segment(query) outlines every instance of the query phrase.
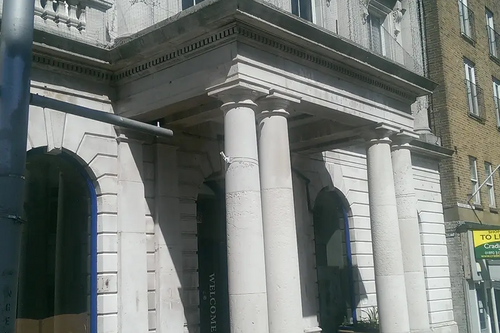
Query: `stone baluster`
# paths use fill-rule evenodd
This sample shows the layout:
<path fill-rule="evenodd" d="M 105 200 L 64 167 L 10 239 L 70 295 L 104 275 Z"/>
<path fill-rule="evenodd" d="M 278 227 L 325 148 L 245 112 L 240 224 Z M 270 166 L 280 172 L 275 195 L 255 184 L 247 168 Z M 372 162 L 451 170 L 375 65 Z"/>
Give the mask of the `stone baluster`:
<path fill-rule="evenodd" d="M 57 0 L 56 6 L 57 6 L 56 10 L 55 21 L 57 23 L 67 24 L 68 18 L 67 10 L 66 6 L 66 2 L 62 0 Z"/>
<path fill-rule="evenodd" d="M 85 30 L 86 26 L 86 8 L 83 4 L 79 4 L 78 6 L 77 15 L 79 22 L 78 28 L 80 31 Z"/>
<path fill-rule="evenodd" d="M 35 0 L 35 5 L 34 10 L 35 16 L 39 16 L 39 17 L 43 16 L 44 12 L 44 8 L 42 4 L 41 0 Z"/>
<path fill-rule="evenodd" d="M 77 11 L 78 9 L 77 4 L 69 3 L 68 4 L 68 19 L 67 24 L 69 27 L 73 27 L 77 28 L 78 27 L 80 22 L 79 21 L 77 15 Z"/>
<path fill-rule="evenodd" d="M 54 21 L 56 16 L 56 13 L 54 9 L 54 0 L 47 0 L 44 8 L 43 17 L 46 20 Z"/>

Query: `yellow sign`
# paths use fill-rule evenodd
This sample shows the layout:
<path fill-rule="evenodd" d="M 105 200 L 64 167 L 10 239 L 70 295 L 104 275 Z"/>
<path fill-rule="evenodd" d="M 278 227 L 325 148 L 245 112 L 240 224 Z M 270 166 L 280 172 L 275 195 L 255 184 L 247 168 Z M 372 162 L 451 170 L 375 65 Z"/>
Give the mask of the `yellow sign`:
<path fill-rule="evenodd" d="M 500 258 L 500 230 L 473 230 L 473 236 L 475 255 L 476 259 L 495 259 Z"/>

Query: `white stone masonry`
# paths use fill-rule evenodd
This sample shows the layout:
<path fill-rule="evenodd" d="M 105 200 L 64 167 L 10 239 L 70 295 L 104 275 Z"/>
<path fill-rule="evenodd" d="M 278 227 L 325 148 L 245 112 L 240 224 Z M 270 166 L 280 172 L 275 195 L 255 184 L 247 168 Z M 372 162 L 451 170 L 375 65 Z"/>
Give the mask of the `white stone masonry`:
<path fill-rule="evenodd" d="M 259 152 L 263 219 L 269 317 L 269 333 L 302 333 L 302 310 L 298 253 L 291 166 L 287 118 L 288 114 L 286 110 L 290 97 L 275 93 L 258 102 L 262 111 L 259 115 Z"/>
<path fill-rule="evenodd" d="M 411 332 L 430 332 L 430 329 L 423 262 L 417 211 L 417 202 L 413 180 L 413 172 L 410 147 L 409 142 L 416 139 L 412 136 L 402 134 L 393 137 L 392 155 L 392 159 L 399 224 L 401 239 L 404 271 L 410 324 Z"/>
<path fill-rule="evenodd" d="M 147 278 L 145 204 L 144 185 L 141 177 L 143 160 L 142 147 L 142 142 L 131 139 L 122 134 L 118 138 L 118 158 L 119 162 L 118 183 L 118 331 L 124 333 L 148 332 Z"/>
<path fill-rule="evenodd" d="M 224 132 L 225 138 L 224 149 L 227 160 L 225 180 L 226 198 L 227 246 L 230 325 L 231 333 L 268 333 L 268 324 L 266 284 L 260 179 L 255 119 L 255 114 L 257 106 L 254 101 L 257 95 L 246 89 L 240 88 L 227 89 L 223 87 L 210 93 L 221 99 L 223 103 L 222 109 L 224 113 Z"/>
<path fill-rule="evenodd" d="M 382 128 L 376 131 L 368 142 L 367 155 L 368 187 L 370 207 L 372 242 L 378 308 L 381 333 L 406 333 L 410 332 L 404 272 L 401 250 L 401 244 L 396 197 L 395 192 L 393 171 L 391 159 L 391 142 L 389 138 L 390 132 Z"/>

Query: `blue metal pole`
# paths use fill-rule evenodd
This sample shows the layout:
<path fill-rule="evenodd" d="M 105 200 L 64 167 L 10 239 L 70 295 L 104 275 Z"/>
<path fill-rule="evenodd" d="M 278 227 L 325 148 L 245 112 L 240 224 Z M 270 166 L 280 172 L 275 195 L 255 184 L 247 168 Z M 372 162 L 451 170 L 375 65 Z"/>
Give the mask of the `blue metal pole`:
<path fill-rule="evenodd" d="M 30 76 L 31 70 L 34 18 L 34 0 L 4 0 L 1 28 L 0 47 L 0 77 L 2 89 L 0 100 L 0 333 L 14 333 L 16 317 L 18 276 L 20 253 L 20 244 L 23 206 L 24 174 L 26 158 L 27 133 L 30 92 Z"/>

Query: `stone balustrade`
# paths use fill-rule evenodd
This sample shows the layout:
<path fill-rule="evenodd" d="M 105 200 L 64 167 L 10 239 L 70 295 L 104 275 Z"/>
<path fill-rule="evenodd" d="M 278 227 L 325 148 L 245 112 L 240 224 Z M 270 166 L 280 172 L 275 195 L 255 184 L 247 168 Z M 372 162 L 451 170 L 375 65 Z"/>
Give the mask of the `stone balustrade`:
<path fill-rule="evenodd" d="M 35 0 L 35 15 L 40 17 L 46 21 L 51 21 L 57 24 L 58 26 L 62 25 L 82 31 L 86 29 L 86 6 L 83 1 L 75 0 Z"/>

